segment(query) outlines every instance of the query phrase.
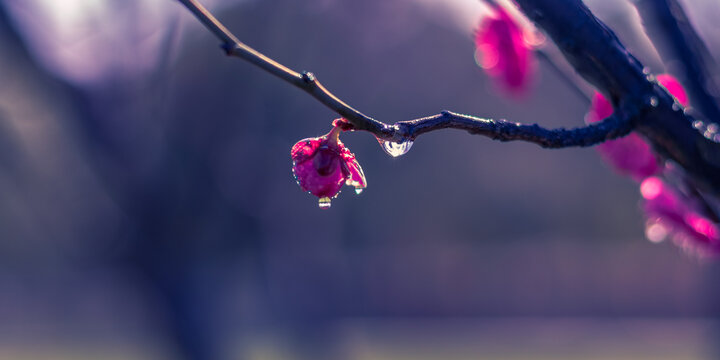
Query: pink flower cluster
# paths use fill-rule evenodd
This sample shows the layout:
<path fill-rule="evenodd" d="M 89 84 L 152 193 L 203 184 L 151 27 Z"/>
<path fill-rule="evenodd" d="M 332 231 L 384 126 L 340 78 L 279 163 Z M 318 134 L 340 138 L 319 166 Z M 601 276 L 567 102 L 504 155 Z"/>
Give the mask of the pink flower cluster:
<path fill-rule="evenodd" d="M 475 33 L 476 57 L 480 66 L 494 79 L 497 85 L 511 94 L 518 96 L 524 94 L 532 76 L 533 56 L 531 47 L 526 41 L 523 30 L 503 7 L 498 5 L 493 5 L 492 9 L 494 13 L 490 16 L 484 17 Z"/>
<path fill-rule="evenodd" d="M 603 158 L 622 174 L 627 175 L 639 182 L 646 177 L 657 174 L 661 169 L 657 158 L 647 143 L 637 134 L 632 133 L 622 138 L 605 142 L 596 147 Z M 599 122 L 613 114 L 613 108 L 609 101 L 600 93 L 595 93 L 591 104 L 591 108 L 586 117 L 586 123 Z M 658 82 L 662 85 L 684 106 L 688 106 L 688 99 L 684 89 L 676 79 L 670 75 L 663 74 L 657 77 Z"/>
<path fill-rule="evenodd" d="M 301 140 L 294 145 L 291 150 L 291 157 L 293 161 L 293 173 L 300 187 L 304 190 L 318 197 L 320 208 L 329 208 L 331 204 L 331 199 L 337 197 L 343 185 L 353 186 L 358 194 L 368 185 L 362 169 L 354 156 L 339 139 L 339 133 L 352 127 L 343 118 L 333 121 L 333 127 L 329 133 L 321 137 L 309 138 Z"/>
<path fill-rule="evenodd" d="M 669 237 L 683 248 L 699 255 L 720 254 L 720 224 L 715 223 L 702 214 L 696 200 L 680 191 L 661 178 L 664 168 L 649 146 L 639 135 L 633 133 L 625 137 L 608 141 L 596 147 L 604 160 L 619 172 L 632 178 L 641 184 L 640 189 L 644 201 L 642 206 L 647 219 L 646 235 L 650 241 L 657 242 Z M 586 122 L 590 123 L 600 121 L 614 113 L 612 106 L 600 93 L 596 93 L 592 100 L 591 108 L 586 117 Z M 672 76 L 664 74 L 657 77 L 658 82 L 684 106 L 688 106 L 688 97 L 681 84 Z"/>
<path fill-rule="evenodd" d="M 643 206 L 647 219 L 646 235 L 650 241 L 657 242 L 661 241 L 671 233 L 675 243 L 687 250 L 702 255 L 720 253 L 720 229 L 718 225 L 699 213 L 697 205 L 693 203 L 681 193 L 658 177 L 649 177 L 640 184 L 640 190 L 644 200 Z"/>

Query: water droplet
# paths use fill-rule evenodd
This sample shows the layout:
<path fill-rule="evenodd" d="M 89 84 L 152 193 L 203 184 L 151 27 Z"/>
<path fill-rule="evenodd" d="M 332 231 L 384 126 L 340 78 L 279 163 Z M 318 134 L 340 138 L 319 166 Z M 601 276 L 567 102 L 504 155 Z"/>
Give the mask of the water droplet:
<path fill-rule="evenodd" d="M 355 190 L 356 194 L 360 195 L 362 193 L 363 189 L 364 188 L 355 188 Z"/>
<path fill-rule="evenodd" d="M 646 225 L 645 234 L 648 240 L 654 243 L 658 243 L 663 241 L 668 235 L 668 229 L 660 223 L 656 222 L 652 222 L 647 224 Z"/>
<path fill-rule="evenodd" d="M 674 102 L 672 105 L 672 110 L 674 111 L 678 111 L 682 109 L 682 107 L 678 102 Z"/>
<path fill-rule="evenodd" d="M 328 197 L 323 197 L 319 199 L 319 203 L 318 204 L 321 209 L 329 209 L 331 206 L 331 199 Z"/>
<path fill-rule="evenodd" d="M 651 73 L 651 69 L 648 67 L 644 67 L 642 70 L 643 74 L 647 75 Z"/>
<path fill-rule="evenodd" d="M 654 74 L 647 74 L 646 76 L 646 80 L 649 82 L 656 82 L 656 78 Z"/>
<path fill-rule="evenodd" d="M 316 81 L 316 77 L 315 76 L 312 72 L 306 71 L 305 70 L 302 74 L 303 81 L 307 82 L 305 83 L 310 83 Z"/>
<path fill-rule="evenodd" d="M 713 133 L 717 133 L 719 129 L 719 127 L 717 123 L 712 123 L 708 125 L 707 124 L 706 130 L 709 132 Z"/>
<path fill-rule="evenodd" d="M 378 141 L 383 149 L 386 153 L 393 157 L 398 157 L 403 155 L 407 153 L 413 145 L 413 141 L 408 140 L 399 143 L 395 142 L 378 139 Z"/>
<path fill-rule="evenodd" d="M 697 120 L 693 122 L 693 126 L 695 129 L 699 129 L 703 127 L 704 127 L 704 123 L 702 121 L 698 120 Z"/>
<path fill-rule="evenodd" d="M 298 177 L 295 171 L 296 166 L 296 162 L 294 161 L 293 160 L 292 170 L 292 174 L 294 179 L 299 186 L 300 184 L 300 182 Z"/>
<path fill-rule="evenodd" d="M 648 98 L 648 104 L 653 107 L 657 107 L 659 103 L 658 97 L 652 96 Z"/>
<path fill-rule="evenodd" d="M 523 38 L 525 44 L 529 46 L 535 47 L 539 47 L 543 45 L 546 41 L 546 37 L 538 29 L 534 29 L 526 33 Z"/>

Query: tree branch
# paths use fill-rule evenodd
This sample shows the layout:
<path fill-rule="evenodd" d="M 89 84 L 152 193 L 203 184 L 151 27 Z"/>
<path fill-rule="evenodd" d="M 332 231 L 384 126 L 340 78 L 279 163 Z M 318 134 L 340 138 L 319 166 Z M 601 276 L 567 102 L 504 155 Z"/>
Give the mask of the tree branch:
<path fill-rule="evenodd" d="M 583 127 L 571 129 L 545 129 L 536 124 L 528 125 L 510 122 L 503 120 L 497 121 L 446 111 L 424 118 L 396 123 L 396 134 L 402 139 L 412 140 L 421 134 L 441 129 L 450 128 L 464 130 L 472 134 L 477 134 L 501 141 L 510 141 L 519 140 L 534 143 L 546 148 L 583 147 L 594 145 L 608 140 L 626 135 L 632 130 L 632 123 L 630 119 L 635 116 L 620 111 L 601 122 L 596 123 Z"/>
<path fill-rule="evenodd" d="M 704 116 L 715 121 L 720 121 L 720 105 L 717 98 L 712 95 L 720 93 L 720 89 L 714 81 L 709 67 L 716 67 L 711 55 L 701 38 L 697 35 L 684 10 L 677 0 L 637 0 L 634 4 L 642 18 L 646 33 L 653 39 L 653 43 L 667 65 L 673 60 L 679 60 L 682 66 L 672 66 L 668 70 L 676 76 L 687 89 L 693 104 Z"/>
<path fill-rule="evenodd" d="M 696 129 L 705 125 L 677 107 L 672 96 L 648 76 L 640 62 L 624 48 L 613 32 L 594 16 L 580 0 L 515 0 L 523 12 L 551 37 L 566 58 L 579 74 L 606 95 L 614 105 L 615 115 L 596 124 L 571 130 L 560 129 L 548 130 L 536 125 L 522 125 L 447 112 L 425 118 L 400 122 L 390 125 L 375 120 L 350 107 L 321 85 L 312 73 L 298 73 L 282 65 L 242 43 L 195 0 L 179 0 L 212 32 L 222 41 L 227 54 L 241 58 L 300 88 L 349 121 L 355 129 L 368 131 L 381 139 L 399 142 L 413 139 L 421 134 L 438 129 L 455 128 L 501 140 L 520 140 L 533 142 L 546 147 L 587 146 L 626 134 L 633 129 L 648 139 L 656 152 L 664 158 L 674 160 L 687 171 L 699 188 L 718 196 L 720 192 L 720 143 L 713 141 L 715 134 L 701 133 Z"/>
<path fill-rule="evenodd" d="M 515 0 L 522 11 L 552 39 L 575 70 L 609 98 L 616 109 L 646 109 L 650 103 L 650 110 L 633 119 L 636 125 L 634 129 L 649 141 L 656 153 L 664 158 L 673 160 L 688 172 L 697 187 L 720 197 L 720 143 L 715 141 L 715 132 L 701 131 L 697 128 L 705 128 L 704 123 L 687 114 L 674 102 L 674 98 L 648 75 L 641 64 L 620 42 L 613 32 L 590 12 L 580 0 Z"/>
<path fill-rule="evenodd" d="M 190 10 L 196 17 L 203 24 L 219 39 L 223 42 L 222 47 L 228 55 L 241 58 L 263 69 L 273 75 L 303 90 L 340 115 L 352 122 L 357 129 L 369 131 L 384 138 L 390 137 L 392 130 L 386 125 L 365 115 L 346 104 L 325 88 L 311 72 L 300 73 L 292 70 L 248 46 L 240 41 L 226 28 L 205 8 L 195 0 L 178 0 Z"/>
<path fill-rule="evenodd" d="M 303 90 L 350 122 L 355 130 L 362 130 L 370 132 L 381 139 L 397 142 L 413 140 L 419 135 L 436 130 L 450 128 L 463 130 L 501 141 L 519 140 L 534 143 L 546 148 L 557 148 L 583 146 L 589 146 L 628 134 L 634 126 L 633 118 L 641 111 L 636 107 L 629 107 L 602 121 L 588 126 L 572 129 L 545 129 L 536 124 L 528 125 L 482 118 L 445 111 L 428 117 L 400 122 L 390 125 L 376 120 L 354 109 L 325 88 L 311 72 L 300 73 L 292 70 L 253 49 L 240 41 L 196 0 L 177 0 L 184 5 L 219 39 L 223 42 L 222 47 L 228 55 L 241 58 L 261 68 L 287 82 Z"/>

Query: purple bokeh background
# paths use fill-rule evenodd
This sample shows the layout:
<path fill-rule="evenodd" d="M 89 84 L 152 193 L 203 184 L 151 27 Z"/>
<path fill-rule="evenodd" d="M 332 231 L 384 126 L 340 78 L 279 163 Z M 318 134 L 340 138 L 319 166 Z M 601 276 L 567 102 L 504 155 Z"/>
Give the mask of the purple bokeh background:
<path fill-rule="evenodd" d="M 502 143 L 452 130 L 423 135 L 408 154 L 396 159 L 386 155 L 371 134 L 342 134 L 342 141 L 355 153 L 367 176 L 369 186 L 359 197 L 346 189 L 327 211 L 318 210 L 316 199 L 300 190 L 291 175 L 290 147 L 299 139 L 325 134 L 336 115 L 302 92 L 240 60 L 223 56 L 217 41 L 177 2 L 72 3 L 90 8 L 71 27 L 80 38 L 64 37 L 42 1 L 4 0 L 0 28 L 0 276 L 0 358 L 98 358 L 297 358 L 301 359 L 450 358 L 589 358 L 618 358 L 638 356 L 703 359 L 717 355 L 720 267 L 685 255 L 671 244 L 645 241 L 637 185 L 610 170 L 593 149 L 544 150 L 526 143 Z M 469 13 L 479 17 L 485 10 L 479 2 L 278 0 L 212 2 L 211 10 L 243 41 L 295 70 L 312 70 L 327 88 L 359 110 L 389 123 L 448 110 L 551 127 L 580 127 L 590 102 L 542 61 L 534 85 L 522 101 L 505 98 L 476 64 Z M 631 6 L 621 0 L 590 3 L 637 57 L 656 74 L 665 70 L 643 35 Z M 712 52 L 720 51 L 718 31 L 706 18 L 720 12 L 720 5 L 705 0 L 688 9 Z"/>

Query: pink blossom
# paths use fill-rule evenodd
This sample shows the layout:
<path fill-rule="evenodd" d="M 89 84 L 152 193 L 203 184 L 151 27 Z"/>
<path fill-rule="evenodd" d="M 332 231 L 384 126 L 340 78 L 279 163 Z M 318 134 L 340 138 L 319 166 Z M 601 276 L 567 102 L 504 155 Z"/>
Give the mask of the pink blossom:
<path fill-rule="evenodd" d="M 657 177 L 649 177 L 642 182 L 640 188 L 644 201 L 643 208 L 649 221 L 647 232 L 648 238 L 653 242 L 661 241 L 664 236 L 671 235 L 674 241 L 683 248 L 701 255 L 720 254 L 720 226 L 701 214 L 696 208 L 691 200 Z"/>
<path fill-rule="evenodd" d="M 475 34 L 476 54 L 479 64 L 502 88 L 515 95 L 522 95 L 529 84 L 532 72 L 533 57 L 530 46 L 526 43 L 522 29 L 504 8 L 497 5 L 493 7 L 494 14 L 483 18 L 478 29 Z"/>
<path fill-rule="evenodd" d="M 340 132 L 347 128 L 346 122 L 335 120 L 333 129 L 326 135 L 319 137 L 303 139 L 296 143 L 291 150 L 291 157 L 293 161 L 293 172 L 298 183 L 302 189 L 320 198 L 320 207 L 325 208 L 330 207 L 330 199 L 336 197 L 344 184 L 355 187 L 358 193 L 368 185 L 363 172 L 353 153 L 349 151 L 339 139 Z"/>
<path fill-rule="evenodd" d="M 650 147 L 639 135 L 632 133 L 625 137 L 618 139 L 607 141 L 597 146 L 601 156 L 619 172 L 627 175 L 638 181 L 658 173 L 662 169 Z M 613 114 L 613 108 L 609 101 L 601 94 L 596 92 L 592 100 L 591 107 L 586 117 L 586 123 L 599 122 Z M 662 85 L 683 105 L 687 105 L 688 99 L 684 90 L 678 81 L 670 75 L 664 74 L 657 77 L 658 82 Z"/>
<path fill-rule="evenodd" d="M 678 102 L 684 106 L 687 106 L 689 102 L 688 97 L 686 92 L 679 81 L 671 75 L 667 74 L 659 74 L 656 78 L 660 85 L 662 85 Z"/>

